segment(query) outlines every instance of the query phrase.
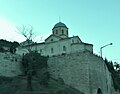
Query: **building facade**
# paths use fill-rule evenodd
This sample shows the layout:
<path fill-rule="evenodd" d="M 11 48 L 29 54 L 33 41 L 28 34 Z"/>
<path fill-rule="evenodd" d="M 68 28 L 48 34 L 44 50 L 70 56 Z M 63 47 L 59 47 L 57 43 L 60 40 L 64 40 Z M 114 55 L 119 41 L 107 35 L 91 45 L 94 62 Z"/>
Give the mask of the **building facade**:
<path fill-rule="evenodd" d="M 68 27 L 63 23 L 61 22 L 57 22 L 59 23 L 55 24 L 52 30 L 52 33 L 48 38 L 47 37 L 43 43 L 31 44 L 33 45 L 26 46 L 26 43 L 25 46 L 23 44 L 22 46 L 17 48 L 17 52 L 15 53 L 22 55 L 24 52 L 24 54 L 28 52 L 27 49 L 29 47 L 30 47 L 32 51 L 36 51 L 40 53 L 42 54 L 40 55 L 47 56 L 51 56 L 55 55 L 68 54 L 77 52 L 81 52 L 87 50 L 91 52 L 93 52 L 93 45 L 91 44 L 86 43 L 82 42 L 80 38 L 77 36 L 69 37 Z"/>

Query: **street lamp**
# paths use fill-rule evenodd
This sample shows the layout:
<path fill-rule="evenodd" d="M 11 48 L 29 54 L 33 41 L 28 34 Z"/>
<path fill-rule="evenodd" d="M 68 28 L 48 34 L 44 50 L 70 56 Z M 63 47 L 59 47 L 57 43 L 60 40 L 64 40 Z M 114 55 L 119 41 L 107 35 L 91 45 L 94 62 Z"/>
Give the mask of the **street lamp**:
<path fill-rule="evenodd" d="M 102 49 L 107 46 L 112 45 L 114 43 L 110 43 L 106 45 L 101 47 L 100 50 L 101 58 L 102 56 Z"/>

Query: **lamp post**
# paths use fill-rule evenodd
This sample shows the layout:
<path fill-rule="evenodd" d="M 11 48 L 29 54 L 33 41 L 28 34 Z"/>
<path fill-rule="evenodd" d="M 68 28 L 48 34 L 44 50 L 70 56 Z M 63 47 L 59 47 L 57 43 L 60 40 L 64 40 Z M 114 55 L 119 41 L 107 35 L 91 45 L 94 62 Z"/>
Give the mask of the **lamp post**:
<path fill-rule="evenodd" d="M 107 46 L 112 45 L 114 43 L 110 43 L 106 45 L 101 47 L 100 50 L 100 54 L 102 58 L 102 49 Z"/>

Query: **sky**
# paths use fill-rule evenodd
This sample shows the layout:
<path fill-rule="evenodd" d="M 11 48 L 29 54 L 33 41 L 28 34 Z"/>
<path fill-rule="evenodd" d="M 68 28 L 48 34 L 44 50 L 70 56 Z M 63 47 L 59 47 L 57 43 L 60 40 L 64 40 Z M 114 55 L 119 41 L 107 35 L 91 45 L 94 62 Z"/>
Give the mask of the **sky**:
<path fill-rule="evenodd" d="M 84 42 L 93 44 L 94 53 L 100 55 L 100 47 L 110 43 L 113 43 L 113 45 L 110 45 L 102 49 L 103 53 L 103 57 L 105 57 L 110 61 L 116 61 L 120 64 L 120 38 L 119 40 L 120 34 L 120 0 L 0 0 L 0 39 L 5 39 L 9 41 L 14 41 L 21 42 L 25 40 L 23 36 L 18 33 L 16 27 L 21 27 L 22 25 L 26 26 L 31 25 L 37 37 L 35 40 L 37 42 L 41 42 L 51 34 L 52 34 L 52 29 L 54 25 L 60 21 L 64 23 L 69 29 L 69 36 L 79 36 L 82 41 Z"/>

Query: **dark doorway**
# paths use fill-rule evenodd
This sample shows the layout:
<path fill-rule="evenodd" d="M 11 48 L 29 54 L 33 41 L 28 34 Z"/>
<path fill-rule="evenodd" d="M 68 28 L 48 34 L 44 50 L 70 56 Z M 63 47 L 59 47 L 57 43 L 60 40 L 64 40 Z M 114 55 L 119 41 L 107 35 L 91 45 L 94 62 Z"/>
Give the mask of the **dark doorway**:
<path fill-rule="evenodd" d="M 98 88 L 97 93 L 98 94 L 102 94 L 102 92 L 100 88 Z"/>

